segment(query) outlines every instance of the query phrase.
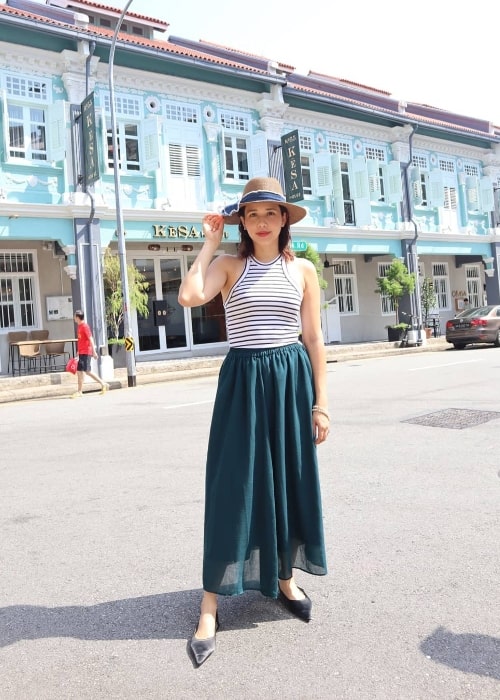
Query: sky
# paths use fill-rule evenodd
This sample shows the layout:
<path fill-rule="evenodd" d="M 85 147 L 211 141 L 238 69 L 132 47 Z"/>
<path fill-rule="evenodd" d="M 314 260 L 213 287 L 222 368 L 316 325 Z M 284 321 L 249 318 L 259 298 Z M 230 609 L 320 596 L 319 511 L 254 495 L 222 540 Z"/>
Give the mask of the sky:
<path fill-rule="evenodd" d="M 128 11 L 167 21 L 169 26 L 163 38 L 169 35 L 197 40 L 201 39 L 245 51 L 293 66 L 303 75 L 311 71 L 349 80 L 389 92 L 395 98 L 410 102 L 418 102 L 461 114 L 487 120 L 500 127 L 499 53 L 497 36 L 500 23 L 500 3 L 495 0 L 475 0 L 470 5 L 446 0 L 421 0 L 411 3 L 395 0 L 345 0 L 341 3 L 328 0 L 257 0 L 242 2 L 235 0 L 179 0 L 170 3 L 165 0 L 132 0 Z M 128 0 L 93 0 L 121 10 Z"/>

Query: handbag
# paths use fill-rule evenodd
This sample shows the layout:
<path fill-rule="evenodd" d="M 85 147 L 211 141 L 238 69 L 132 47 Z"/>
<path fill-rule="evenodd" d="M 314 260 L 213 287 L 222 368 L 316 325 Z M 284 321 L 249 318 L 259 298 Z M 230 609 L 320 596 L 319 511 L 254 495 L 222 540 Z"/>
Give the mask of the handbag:
<path fill-rule="evenodd" d="M 78 359 L 74 357 L 70 358 L 66 365 L 65 371 L 72 373 L 72 374 L 76 374 L 78 365 Z"/>

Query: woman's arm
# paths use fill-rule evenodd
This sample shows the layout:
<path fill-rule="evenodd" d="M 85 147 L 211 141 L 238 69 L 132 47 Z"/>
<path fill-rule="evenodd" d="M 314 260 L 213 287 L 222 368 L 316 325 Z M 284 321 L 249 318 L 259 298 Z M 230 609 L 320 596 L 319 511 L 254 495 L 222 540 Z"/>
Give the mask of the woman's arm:
<path fill-rule="evenodd" d="M 217 214 L 208 214 L 203 218 L 202 225 L 205 240 L 202 248 L 180 285 L 178 299 L 181 305 L 187 307 L 200 306 L 210 301 L 220 292 L 227 282 L 227 270 L 224 256 L 211 261 L 221 242 L 224 226 L 223 217 Z"/>
<path fill-rule="evenodd" d="M 323 334 L 321 328 L 320 305 L 320 290 L 316 270 L 311 262 L 304 259 L 299 259 L 304 281 L 304 293 L 301 310 L 302 340 L 309 356 L 312 368 L 315 394 L 315 405 L 328 413 L 326 357 Z M 312 415 L 314 433 L 317 445 L 325 440 L 328 432 L 329 418 L 324 414 L 315 410 Z"/>

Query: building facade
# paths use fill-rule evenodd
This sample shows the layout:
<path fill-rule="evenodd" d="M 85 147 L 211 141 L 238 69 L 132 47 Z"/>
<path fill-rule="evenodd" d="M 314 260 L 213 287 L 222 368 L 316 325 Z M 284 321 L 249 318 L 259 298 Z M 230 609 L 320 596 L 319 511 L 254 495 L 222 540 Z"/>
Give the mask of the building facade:
<path fill-rule="evenodd" d="M 96 3 L 49 0 L 46 6 L 26 0 L 10 0 L 0 7 L 0 88 L 2 92 L 0 170 L 0 373 L 7 372 L 9 331 L 48 328 L 51 339 L 73 335 L 72 310 L 83 306 L 101 346 L 106 342 L 102 272 L 103 250 L 117 251 L 116 162 L 128 260 L 142 272 L 149 283 L 149 317 L 132 317 L 137 360 L 219 353 L 226 349 L 224 312 L 220 296 L 202 308 L 184 309 L 177 302 L 178 286 L 202 244 L 201 221 L 204 211 L 215 210 L 236 199 L 250 177 L 272 174 L 282 177 L 282 135 L 298 132 L 306 218 L 292 230 L 296 250 L 309 243 L 321 255 L 326 282 L 322 320 L 327 342 L 357 342 L 387 338 L 386 326 L 396 320 L 390 301 L 375 293 L 376 278 L 384 275 L 393 257 L 401 257 L 420 279 L 431 278 L 437 299 L 434 315 L 443 327 L 468 297 L 471 304 L 499 303 L 500 228 L 500 130 L 489 123 L 426 106 L 399 102 L 383 91 L 314 73 L 299 76 L 292 67 L 207 43 L 163 36 L 168 23 L 130 13 L 125 16 L 117 42 L 113 70 L 116 150 L 113 146 L 109 56 L 120 11 Z M 91 94 L 95 108 L 95 154 L 99 168 L 99 178 L 89 185 L 82 139 L 82 104 Z M 220 252 L 237 252 L 237 227 L 227 227 Z M 161 326 L 154 308 L 157 301 L 163 302 Z"/>

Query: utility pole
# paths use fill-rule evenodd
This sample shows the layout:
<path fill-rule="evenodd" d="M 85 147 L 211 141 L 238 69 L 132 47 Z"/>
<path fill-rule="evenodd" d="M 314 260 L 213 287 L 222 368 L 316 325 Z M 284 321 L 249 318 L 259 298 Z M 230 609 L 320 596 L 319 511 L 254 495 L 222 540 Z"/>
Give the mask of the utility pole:
<path fill-rule="evenodd" d="M 120 170 L 118 142 L 116 125 L 114 79 L 114 62 L 116 42 L 124 17 L 133 0 L 128 0 L 119 17 L 112 40 L 109 58 L 109 82 L 113 161 L 118 245 L 122 286 L 124 329 L 126 356 L 126 363 L 129 387 L 136 387 L 135 351 L 131 325 L 130 293 L 128 280 L 125 237 L 120 190 Z"/>

